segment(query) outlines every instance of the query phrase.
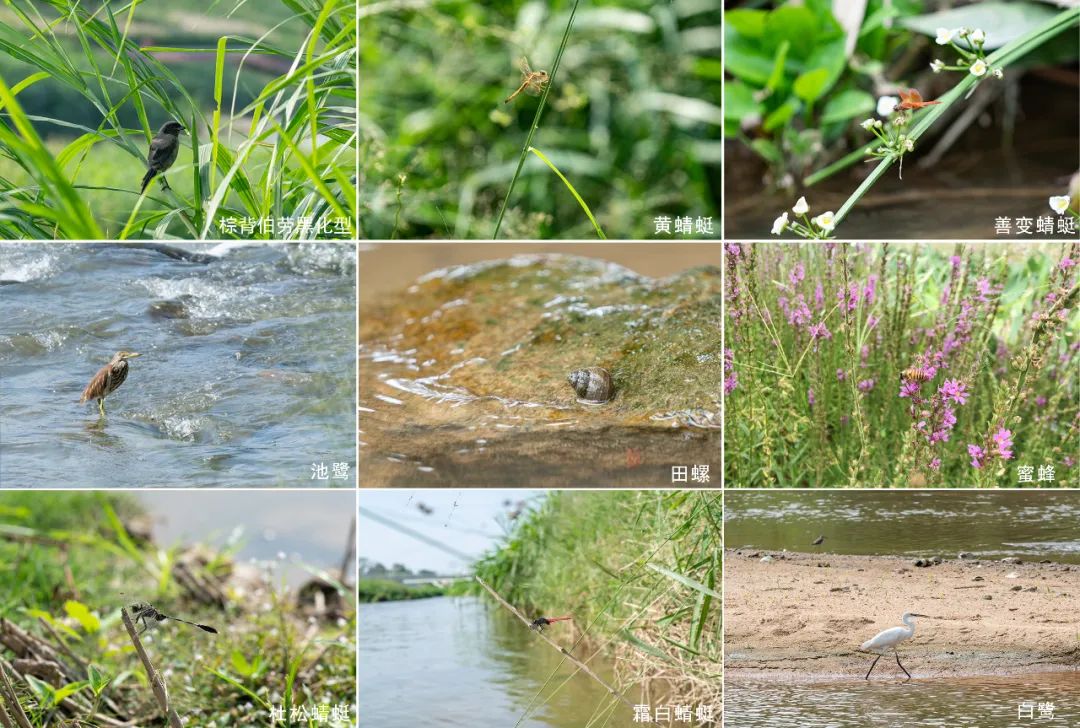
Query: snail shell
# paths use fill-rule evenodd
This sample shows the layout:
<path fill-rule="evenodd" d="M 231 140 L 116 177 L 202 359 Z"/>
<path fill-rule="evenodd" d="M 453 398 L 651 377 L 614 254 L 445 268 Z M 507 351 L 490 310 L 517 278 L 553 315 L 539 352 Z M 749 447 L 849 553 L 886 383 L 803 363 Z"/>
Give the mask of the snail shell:
<path fill-rule="evenodd" d="M 599 367 L 591 367 L 586 369 L 575 370 L 568 375 L 567 380 L 582 401 L 596 403 L 606 402 L 614 396 L 614 387 L 610 373 L 606 369 Z"/>

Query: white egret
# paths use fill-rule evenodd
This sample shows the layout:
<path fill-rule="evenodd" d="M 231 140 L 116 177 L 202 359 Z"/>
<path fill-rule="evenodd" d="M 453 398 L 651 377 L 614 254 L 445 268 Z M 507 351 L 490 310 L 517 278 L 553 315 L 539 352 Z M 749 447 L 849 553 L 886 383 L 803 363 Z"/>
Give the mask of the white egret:
<path fill-rule="evenodd" d="M 927 615 L 912 613 L 906 613 L 901 617 L 905 627 L 895 627 L 882 631 L 870 640 L 862 644 L 861 650 L 878 653 L 878 657 L 874 660 L 864 679 L 868 680 L 871 673 L 879 659 L 885 655 L 889 648 L 893 649 L 898 666 L 904 671 L 908 679 L 911 679 L 911 675 L 900 662 L 896 646 L 901 642 L 912 637 L 914 633 L 913 617 L 929 617 Z"/>

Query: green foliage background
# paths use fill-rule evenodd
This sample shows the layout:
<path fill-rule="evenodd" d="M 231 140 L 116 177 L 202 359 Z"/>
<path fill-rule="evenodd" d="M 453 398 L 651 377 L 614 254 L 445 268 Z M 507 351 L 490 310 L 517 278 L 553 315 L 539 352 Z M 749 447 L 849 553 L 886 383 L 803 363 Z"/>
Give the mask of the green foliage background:
<path fill-rule="evenodd" d="M 0 8 L 0 237 L 40 239 L 215 238 L 224 237 L 287 238 L 314 237 L 311 232 L 224 233 L 218 222 L 229 219 L 342 220 L 346 235 L 355 222 L 355 5 L 349 0 L 285 0 L 171 3 L 166 0 L 134 0 L 125 3 L 66 0 L 12 0 Z M 167 175 L 172 191 L 151 185 L 144 200 L 137 195 L 150 137 L 168 119 L 180 120 L 187 129 L 177 162 Z"/>
<path fill-rule="evenodd" d="M 519 2 L 446 4 L 414 9 L 406 2 L 360 3 L 361 236 L 371 238 L 492 237 L 497 212 L 514 172 L 538 102 L 524 93 L 507 106 L 502 101 L 521 83 L 515 60 L 524 54 L 534 69 L 550 70 L 574 2 Z M 654 215 L 713 216 L 713 237 L 720 237 L 721 86 L 721 8 L 718 0 L 680 0 L 672 2 L 581 3 L 533 145 L 552 160 L 580 193 L 609 238 L 654 238 Z M 531 155 L 515 188 L 499 237 L 593 238 L 597 233 L 563 183 L 538 159 Z"/>

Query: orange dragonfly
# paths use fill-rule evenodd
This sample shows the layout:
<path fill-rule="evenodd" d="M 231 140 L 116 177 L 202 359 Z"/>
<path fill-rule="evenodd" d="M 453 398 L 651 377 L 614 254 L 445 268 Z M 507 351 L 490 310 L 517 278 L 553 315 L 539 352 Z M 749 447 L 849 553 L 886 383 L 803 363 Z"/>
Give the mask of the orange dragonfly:
<path fill-rule="evenodd" d="M 908 110 L 906 109 L 916 110 L 927 106 L 942 103 L 939 101 L 923 101 L 920 92 L 911 88 L 908 92 L 900 91 L 899 94 L 902 101 L 894 108 L 897 110 Z"/>
<path fill-rule="evenodd" d="M 532 71 L 525 57 L 519 59 L 518 66 L 522 73 L 522 80 L 521 84 L 517 90 L 505 99 L 504 103 L 509 103 L 523 91 L 530 95 L 536 96 L 540 94 L 544 86 L 548 85 L 549 79 L 548 73 L 544 70 Z"/>

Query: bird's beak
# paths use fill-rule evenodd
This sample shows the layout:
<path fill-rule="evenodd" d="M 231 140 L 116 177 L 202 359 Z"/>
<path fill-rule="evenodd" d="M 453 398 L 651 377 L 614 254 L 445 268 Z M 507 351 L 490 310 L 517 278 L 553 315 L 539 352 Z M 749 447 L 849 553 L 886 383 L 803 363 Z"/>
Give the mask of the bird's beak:
<path fill-rule="evenodd" d="M 125 355 L 124 359 L 135 358 L 141 356 L 141 354 L 136 352 L 129 352 Z"/>

